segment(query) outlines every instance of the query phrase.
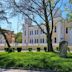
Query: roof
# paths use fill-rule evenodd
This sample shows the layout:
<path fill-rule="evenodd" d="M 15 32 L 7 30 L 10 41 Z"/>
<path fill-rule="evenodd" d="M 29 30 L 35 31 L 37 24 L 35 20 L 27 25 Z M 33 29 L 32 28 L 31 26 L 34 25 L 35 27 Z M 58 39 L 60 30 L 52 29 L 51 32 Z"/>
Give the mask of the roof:
<path fill-rule="evenodd" d="M 0 29 L 2 30 L 6 33 L 9 32 L 13 33 L 14 31 L 7 30 L 5 29 Z"/>

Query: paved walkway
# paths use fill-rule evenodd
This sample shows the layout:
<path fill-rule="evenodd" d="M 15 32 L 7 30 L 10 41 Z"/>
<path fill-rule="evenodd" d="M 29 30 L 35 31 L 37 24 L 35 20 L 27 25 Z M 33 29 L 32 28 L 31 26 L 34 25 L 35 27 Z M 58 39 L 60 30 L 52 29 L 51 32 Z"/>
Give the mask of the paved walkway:
<path fill-rule="evenodd" d="M 36 71 L 24 70 L 15 70 L 11 69 L 9 70 L 4 70 L 0 71 L 1 72 L 39 72 L 41 71 Z"/>
<path fill-rule="evenodd" d="M 56 72 L 54 71 L 38 71 L 26 70 L 14 69 L 0 69 L 0 72 Z"/>
<path fill-rule="evenodd" d="M 36 71 L 26 70 L 14 69 L 0 69 L 0 72 L 39 72 L 41 71 Z"/>

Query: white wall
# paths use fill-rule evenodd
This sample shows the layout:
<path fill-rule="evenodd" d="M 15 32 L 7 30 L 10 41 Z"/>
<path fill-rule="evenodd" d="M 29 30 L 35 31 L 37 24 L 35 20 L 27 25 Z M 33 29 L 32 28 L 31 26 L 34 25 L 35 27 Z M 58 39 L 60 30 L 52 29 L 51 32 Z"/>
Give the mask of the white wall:
<path fill-rule="evenodd" d="M 57 43 L 62 42 L 60 41 L 64 40 L 64 27 L 62 23 L 60 21 L 57 25 Z"/>
<path fill-rule="evenodd" d="M 72 28 L 70 29 L 69 27 L 68 32 L 68 42 L 71 46 L 72 42 Z"/>

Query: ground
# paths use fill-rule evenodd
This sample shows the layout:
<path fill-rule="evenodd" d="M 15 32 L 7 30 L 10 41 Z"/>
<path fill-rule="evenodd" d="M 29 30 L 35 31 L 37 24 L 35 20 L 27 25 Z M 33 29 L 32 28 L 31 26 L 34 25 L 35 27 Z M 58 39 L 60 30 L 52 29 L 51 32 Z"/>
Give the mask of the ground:
<path fill-rule="evenodd" d="M 12 68 L 16 68 L 21 69 L 19 68 L 26 70 L 52 70 L 58 72 L 68 72 L 72 71 L 72 53 L 70 53 L 68 54 L 68 58 L 61 58 L 57 53 L 45 52 L 18 52 L 20 53 L 16 52 L 10 53 L 4 52 L 0 52 L 0 68 L 8 69 L 9 67 L 9 69 Z"/>

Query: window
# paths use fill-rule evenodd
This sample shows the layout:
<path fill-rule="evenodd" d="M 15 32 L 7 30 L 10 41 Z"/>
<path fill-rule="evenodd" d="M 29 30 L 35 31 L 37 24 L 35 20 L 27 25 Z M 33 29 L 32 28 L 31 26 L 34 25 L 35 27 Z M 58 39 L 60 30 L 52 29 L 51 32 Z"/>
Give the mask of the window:
<path fill-rule="evenodd" d="M 36 40 L 35 38 L 35 42 L 36 44 Z"/>
<path fill-rule="evenodd" d="M 38 44 L 38 40 L 37 38 L 37 42 Z"/>
<path fill-rule="evenodd" d="M 33 36 L 33 32 L 32 30 L 32 34 Z"/>
<path fill-rule="evenodd" d="M 44 37 L 42 40 L 44 44 Z"/>
<path fill-rule="evenodd" d="M 31 44 L 31 40 L 30 38 L 30 42 Z"/>
<path fill-rule="evenodd" d="M 40 43 L 42 43 L 42 39 L 40 39 Z"/>
<path fill-rule="evenodd" d="M 56 25 L 55 27 L 55 31 L 53 32 L 56 32 Z"/>
<path fill-rule="evenodd" d="M 30 43 L 33 43 L 33 39 L 30 39 Z"/>
<path fill-rule="evenodd" d="M 33 31 L 30 31 L 30 35 L 33 35 Z"/>
<path fill-rule="evenodd" d="M 42 38 L 41 40 L 40 38 L 40 43 L 44 43 L 44 38 Z"/>
<path fill-rule="evenodd" d="M 56 40 L 56 36 L 54 39 L 54 43 L 58 42 Z"/>
<path fill-rule="evenodd" d="M 38 30 L 35 30 L 35 35 L 39 34 L 38 33 Z"/>
<path fill-rule="evenodd" d="M 37 29 L 37 33 L 38 35 L 38 31 Z"/>
<path fill-rule="evenodd" d="M 35 39 L 35 43 L 38 43 L 40 41 L 37 39 Z"/>
<path fill-rule="evenodd" d="M 36 29 L 35 31 L 35 36 L 36 34 Z"/>
<path fill-rule="evenodd" d="M 33 44 L 33 40 L 32 38 L 32 42 Z"/>
<path fill-rule="evenodd" d="M 68 33 L 68 28 L 66 28 L 66 33 Z"/>

